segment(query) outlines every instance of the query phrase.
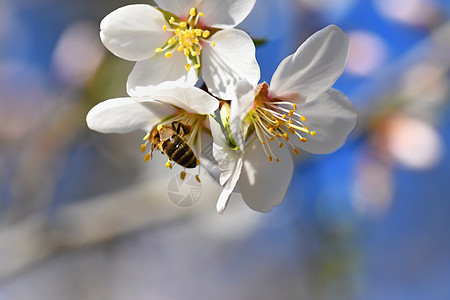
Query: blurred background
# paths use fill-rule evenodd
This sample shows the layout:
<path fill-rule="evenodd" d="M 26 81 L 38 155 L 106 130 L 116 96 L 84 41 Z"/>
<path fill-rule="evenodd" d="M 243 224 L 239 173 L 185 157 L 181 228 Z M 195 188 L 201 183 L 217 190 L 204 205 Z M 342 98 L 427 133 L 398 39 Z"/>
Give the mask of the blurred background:
<path fill-rule="evenodd" d="M 214 210 L 218 189 L 205 175 L 197 186 L 177 181 L 177 172 L 164 169 L 161 155 L 144 164 L 140 146 L 142 134 L 106 135 L 89 131 L 84 118 L 91 107 L 104 100 L 125 95 L 125 81 L 134 63 L 123 61 L 106 51 L 99 39 L 99 22 L 113 9 L 139 1 L 37 0 L 0 0 L 0 299 L 450 299 L 450 105 L 449 73 L 450 61 L 450 2 L 445 0 L 259 0 L 250 16 L 239 26 L 253 37 L 268 40 L 256 49 L 263 80 L 268 81 L 279 63 L 313 33 L 329 24 L 338 24 L 350 37 L 350 51 L 345 73 L 334 85 L 351 98 L 359 112 L 359 124 L 342 148 L 330 155 L 303 155 L 298 159 L 286 200 L 267 214 L 253 212 L 238 199 L 233 198 L 223 217 Z M 174 203 L 188 193 L 195 204 L 178 207 Z"/>

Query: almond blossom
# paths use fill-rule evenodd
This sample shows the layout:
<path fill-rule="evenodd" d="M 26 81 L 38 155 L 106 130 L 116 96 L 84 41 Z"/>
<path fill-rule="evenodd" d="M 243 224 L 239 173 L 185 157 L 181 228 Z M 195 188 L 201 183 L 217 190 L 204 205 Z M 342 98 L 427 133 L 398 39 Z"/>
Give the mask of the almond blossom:
<path fill-rule="evenodd" d="M 241 78 L 246 78 L 252 82 L 257 82 L 259 78 L 259 68 L 255 56 L 255 47 L 251 39 L 245 32 L 234 28 L 251 12 L 256 0 L 188 0 L 184 1 L 170 0 L 156 0 L 158 7 L 143 4 L 127 5 L 112 12 L 103 19 L 100 26 L 101 30 L 100 35 L 103 43 L 114 54 L 124 59 L 137 62 L 128 79 L 128 93 L 132 96 L 140 96 L 148 90 L 162 83 L 172 86 L 191 86 L 195 84 L 201 75 L 209 90 L 214 95 L 223 99 L 230 99 L 235 85 Z"/>
<path fill-rule="evenodd" d="M 218 202 L 217 209 L 221 214 L 226 206 L 231 193 L 237 184 L 244 200 L 252 209 L 263 212 L 270 211 L 272 207 L 281 204 L 291 179 L 293 169 L 292 160 L 287 150 L 288 147 L 296 154 L 301 150 L 318 154 L 330 153 L 341 147 L 356 124 L 357 114 L 353 105 L 343 93 L 331 88 L 334 83 L 343 72 L 348 51 L 348 37 L 337 26 L 331 25 L 317 32 L 305 41 L 294 54 L 287 57 L 282 61 L 273 75 L 270 86 L 264 82 L 254 88 L 255 84 L 243 80 L 237 84 L 236 95 L 231 104 L 230 120 L 230 128 L 227 140 L 221 137 L 216 125 L 211 124 L 215 142 L 214 155 L 222 172 L 220 184 L 225 186 Z M 225 143 L 228 139 L 228 145 L 232 139 L 237 145 L 237 150 L 226 149 Z M 231 125 L 235 122 L 241 126 Z"/>

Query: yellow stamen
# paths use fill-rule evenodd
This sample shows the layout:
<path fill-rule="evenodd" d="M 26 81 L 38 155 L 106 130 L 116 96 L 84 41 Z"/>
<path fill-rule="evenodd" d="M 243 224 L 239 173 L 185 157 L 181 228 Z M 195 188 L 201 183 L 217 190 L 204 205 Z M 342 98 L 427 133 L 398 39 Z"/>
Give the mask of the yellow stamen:
<path fill-rule="evenodd" d="M 185 29 L 183 28 L 187 28 L 187 23 L 185 22 L 180 22 L 180 28 Z"/>
<path fill-rule="evenodd" d="M 276 158 L 276 162 L 279 162 L 280 161 L 279 158 Z"/>
<path fill-rule="evenodd" d="M 265 145 L 266 143 L 266 141 L 262 141 L 262 144 Z"/>
<path fill-rule="evenodd" d="M 147 145 L 146 144 L 142 144 L 141 147 L 141 151 L 144 152 L 146 151 Z"/>
<path fill-rule="evenodd" d="M 305 142 L 308 140 L 304 137 L 303 137 L 301 138 L 300 139 L 301 142 Z"/>
<path fill-rule="evenodd" d="M 201 181 L 199 176 L 198 173 L 195 177 L 198 182 L 201 183 Z"/>
<path fill-rule="evenodd" d="M 174 16 L 173 18 L 172 16 L 169 20 L 169 23 L 172 24 L 175 22 Z"/>
<path fill-rule="evenodd" d="M 165 55 L 167 58 L 171 58 L 172 57 L 172 53 L 170 52 L 166 52 Z"/>
<path fill-rule="evenodd" d="M 202 66 L 199 64 L 195 64 L 194 67 L 196 69 L 200 68 Z"/>
<path fill-rule="evenodd" d="M 289 119 L 289 124 L 293 124 L 292 121 L 292 119 Z"/>
<path fill-rule="evenodd" d="M 295 128 L 289 127 L 289 129 L 288 129 L 291 134 L 294 135 L 296 134 L 295 130 L 293 129 Z"/>
<path fill-rule="evenodd" d="M 283 114 L 281 118 L 284 119 L 286 118 L 286 114 Z"/>
<path fill-rule="evenodd" d="M 296 112 L 297 109 L 297 104 L 295 103 L 293 103 L 293 107 Z"/>
<path fill-rule="evenodd" d="M 202 35 L 204 39 L 205 38 L 206 38 L 210 36 L 210 31 L 206 30 L 205 30 Z"/>
<path fill-rule="evenodd" d="M 273 159 L 272 156 L 269 155 L 269 160 L 271 163 Z"/>
<path fill-rule="evenodd" d="M 183 170 L 180 174 L 181 181 L 182 180 L 184 180 L 186 176 L 186 172 L 184 171 Z"/>
<path fill-rule="evenodd" d="M 147 153 L 144 158 L 144 161 L 148 161 L 151 157 L 150 153 Z"/>
<path fill-rule="evenodd" d="M 288 142 L 289 142 L 289 137 L 287 132 L 286 131 L 283 135 L 284 139 Z"/>
<path fill-rule="evenodd" d="M 167 31 L 168 30 L 167 25 L 163 25 L 163 31 Z"/>
<path fill-rule="evenodd" d="M 279 149 L 280 147 L 281 149 L 284 145 L 284 143 L 280 143 Z"/>
<path fill-rule="evenodd" d="M 301 116 L 300 120 L 303 122 L 307 121 L 305 120 L 307 119 L 303 116 Z"/>
<path fill-rule="evenodd" d="M 289 111 L 289 115 L 291 118 L 294 113 L 294 111 L 292 110 Z"/>
<path fill-rule="evenodd" d="M 185 67 L 185 68 L 189 73 L 191 66 L 190 64 L 186 64 Z"/>
<path fill-rule="evenodd" d="M 294 147 L 293 151 L 297 156 L 299 153 L 299 151 L 295 148 Z"/>
<path fill-rule="evenodd" d="M 310 132 L 311 136 L 315 136 L 316 135 L 316 131 L 312 131 Z"/>
<path fill-rule="evenodd" d="M 157 53 L 159 53 L 163 51 L 163 49 L 161 48 L 156 48 L 155 51 Z"/>
<path fill-rule="evenodd" d="M 196 16 L 196 9 L 195 8 L 191 8 L 190 11 L 190 15 L 192 16 Z"/>
<path fill-rule="evenodd" d="M 143 139 L 144 141 L 149 139 L 150 135 L 150 133 L 147 133 L 144 137 Z"/>
<path fill-rule="evenodd" d="M 212 47 L 215 47 L 216 45 L 215 41 L 212 41 Z"/>
<path fill-rule="evenodd" d="M 204 17 L 204 13 L 200 12 L 197 14 L 201 17 Z"/>

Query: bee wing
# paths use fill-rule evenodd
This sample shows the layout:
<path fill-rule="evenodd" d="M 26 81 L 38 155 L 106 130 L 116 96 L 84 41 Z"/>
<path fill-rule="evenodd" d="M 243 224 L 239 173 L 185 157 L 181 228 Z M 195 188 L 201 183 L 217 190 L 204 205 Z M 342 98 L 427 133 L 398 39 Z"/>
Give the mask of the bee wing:
<path fill-rule="evenodd" d="M 175 132 L 174 131 L 174 130 L 169 127 L 164 126 L 159 130 L 160 138 L 161 142 L 163 142 L 170 138 Z"/>

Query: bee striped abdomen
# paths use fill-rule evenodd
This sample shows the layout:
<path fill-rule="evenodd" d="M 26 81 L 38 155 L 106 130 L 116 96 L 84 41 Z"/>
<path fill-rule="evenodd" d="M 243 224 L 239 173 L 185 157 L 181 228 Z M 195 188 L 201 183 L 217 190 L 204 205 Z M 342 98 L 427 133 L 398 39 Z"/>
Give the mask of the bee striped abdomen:
<path fill-rule="evenodd" d="M 197 165 L 197 161 L 196 157 L 194 153 L 190 147 L 184 139 L 177 135 L 173 135 L 162 144 L 162 148 L 164 152 L 168 157 L 171 160 L 186 168 L 195 168 Z"/>

